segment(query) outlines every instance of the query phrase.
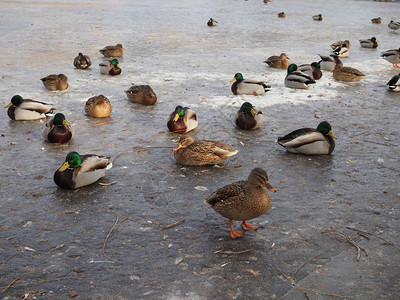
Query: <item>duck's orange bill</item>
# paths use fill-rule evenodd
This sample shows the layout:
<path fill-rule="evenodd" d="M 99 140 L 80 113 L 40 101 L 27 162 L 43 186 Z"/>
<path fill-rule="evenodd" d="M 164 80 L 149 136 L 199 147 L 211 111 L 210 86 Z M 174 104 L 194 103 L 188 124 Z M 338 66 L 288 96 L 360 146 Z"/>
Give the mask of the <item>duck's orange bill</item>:
<path fill-rule="evenodd" d="M 273 192 L 276 192 L 276 190 L 272 187 L 268 181 L 267 181 L 262 185 L 265 186 L 269 191 Z"/>
<path fill-rule="evenodd" d="M 175 116 L 173 120 L 174 121 L 176 122 L 179 118 L 179 114 L 175 114 Z"/>

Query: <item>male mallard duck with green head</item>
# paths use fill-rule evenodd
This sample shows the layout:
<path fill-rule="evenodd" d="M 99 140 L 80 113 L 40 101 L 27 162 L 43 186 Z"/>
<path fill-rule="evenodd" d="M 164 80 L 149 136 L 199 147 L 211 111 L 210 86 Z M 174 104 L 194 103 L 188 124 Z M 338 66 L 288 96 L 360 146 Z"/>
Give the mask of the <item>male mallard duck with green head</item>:
<path fill-rule="evenodd" d="M 335 69 L 336 64 L 335 57 L 337 57 L 336 55 L 332 54 L 328 56 L 325 56 L 319 55 L 321 59 L 318 63 L 320 64 L 322 70 L 325 70 L 331 72 Z M 343 65 L 339 58 L 338 60 L 339 64 L 341 64 L 342 67 Z"/>
<path fill-rule="evenodd" d="M 299 70 L 296 64 L 290 64 L 287 71 L 287 74 L 284 81 L 285 86 L 290 88 L 299 89 L 306 89 L 308 88 L 310 84 L 312 84 L 317 83 L 311 77 L 304 73 Z"/>
<path fill-rule="evenodd" d="M 342 41 L 338 41 L 331 44 L 330 46 L 332 49 L 333 50 L 340 46 L 341 46 L 345 45 L 346 49 L 347 47 L 349 50 L 351 45 L 349 40 L 346 40 Z"/>
<path fill-rule="evenodd" d="M 225 186 L 213 192 L 204 202 L 211 207 L 218 213 L 229 220 L 231 238 L 243 237 L 243 232 L 234 230 L 233 228 L 232 221 L 242 221 L 242 228 L 245 230 L 255 230 L 260 227 L 249 224 L 246 221 L 260 216 L 267 212 L 270 207 L 271 200 L 269 194 L 264 188 L 265 186 L 270 192 L 275 192 L 268 180 L 267 172 L 261 168 L 255 168 L 250 173 L 247 180 L 238 181 Z"/>
<path fill-rule="evenodd" d="M 208 26 L 215 26 L 219 23 L 217 21 L 212 18 L 210 18 L 207 23 Z"/>
<path fill-rule="evenodd" d="M 168 129 L 172 132 L 179 133 L 185 133 L 190 131 L 196 128 L 198 124 L 196 113 L 188 107 L 177 106 L 174 111 L 170 116 L 168 121 L 167 124 Z"/>
<path fill-rule="evenodd" d="M 393 20 L 392 19 L 388 25 L 388 27 L 394 31 L 400 29 L 400 22 L 397 22 Z"/>
<path fill-rule="evenodd" d="M 378 45 L 377 41 L 375 37 L 373 37 L 369 39 L 361 39 L 359 40 L 360 44 L 361 47 L 366 48 L 377 48 L 378 46 Z"/>
<path fill-rule="evenodd" d="M 113 59 L 110 61 L 106 61 L 99 64 L 101 74 L 109 75 L 113 76 L 121 74 L 122 69 L 121 68 L 117 59 Z"/>
<path fill-rule="evenodd" d="M 322 76 L 321 67 L 319 63 L 317 62 L 313 62 L 310 64 L 303 64 L 299 66 L 298 67 L 299 70 L 304 73 L 308 75 L 311 79 L 315 80 L 319 80 Z"/>
<path fill-rule="evenodd" d="M 91 117 L 98 118 L 102 118 L 109 117 L 112 111 L 112 108 L 110 100 L 106 97 L 102 95 L 100 95 L 89 98 L 85 104 L 85 113 Z"/>
<path fill-rule="evenodd" d="M 54 173 L 54 182 L 60 187 L 68 189 L 77 189 L 77 188 L 92 184 L 105 175 L 105 172 L 112 167 L 112 163 L 109 157 L 100 156 L 92 154 L 84 155 L 80 155 L 76 152 L 70 152 L 66 157 L 65 161 L 61 167 Z"/>
<path fill-rule="evenodd" d="M 282 137 L 278 137 L 277 143 L 287 149 L 288 152 L 295 153 L 310 155 L 316 155 L 331 154 L 335 147 L 335 143 L 333 139 L 337 137 L 332 132 L 331 126 L 328 122 L 324 121 L 318 125 L 317 129 L 309 128 L 304 128 L 296 130 Z"/>
<path fill-rule="evenodd" d="M 236 95 L 241 95 L 245 94 L 250 95 L 260 95 L 270 90 L 270 86 L 265 84 L 264 82 L 244 79 L 242 74 L 240 73 L 236 73 L 234 77 L 230 82 L 234 82 L 231 87 L 231 91 Z"/>
<path fill-rule="evenodd" d="M 43 83 L 44 86 L 49 90 L 64 90 L 68 88 L 68 77 L 63 74 L 52 74 L 40 79 Z"/>
<path fill-rule="evenodd" d="M 54 117 L 48 120 L 43 131 L 43 135 L 44 139 L 50 142 L 55 143 L 65 143 L 69 141 L 74 135 L 74 129 L 70 125 L 65 118 L 64 114 L 60 113 L 56 113 Z"/>
<path fill-rule="evenodd" d="M 397 75 L 393 76 L 389 82 L 387 83 L 389 90 L 395 92 L 399 92 L 400 90 L 400 73 Z"/>
<path fill-rule="evenodd" d="M 262 113 L 261 110 L 255 107 L 250 103 L 248 102 L 244 102 L 246 103 L 243 103 L 236 115 L 235 119 L 235 123 L 238 128 L 245 130 L 253 130 L 258 128 L 262 125 L 264 118 Z"/>
<path fill-rule="evenodd" d="M 81 69 L 88 69 L 91 65 L 92 64 L 89 56 L 85 55 L 84 55 L 81 53 L 79 53 L 77 57 L 75 57 L 73 64 L 76 68 Z"/>
<path fill-rule="evenodd" d="M 7 112 L 9 117 L 14 120 L 35 120 L 44 118 L 48 117 L 48 114 L 52 114 L 54 109 L 51 106 L 51 104 L 49 104 L 30 99 L 23 99 L 20 95 L 16 95 L 12 97 L 11 102 L 4 108 L 8 108 Z"/>
<path fill-rule="evenodd" d="M 99 50 L 101 54 L 102 54 L 106 57 L 122 57 L 125 49 L 123 48 L 122 44 L 119 43 L 114 46 L 107 46 L 100 50 Z"/>
<path fill-rule="evenodd" d="M 289 65 L 288 56 L 284 53 L 282 53 L 278 56 L 274 55 L 267 58 L 268 59 L 263 62 L 267 63 L 270 67 L 274 68 L 285 69 L 285 71 L 288 67 Z"/>
<path fill-rule="evenodd" d="M 394 68 L 400 68 L 400 66 L 398 65 L 400 62 L 400 48 L 398 49 L 394 49 L 385 51 L 381 53 L 381 57 L 385 59 L 387 61 L 391 63 L 392 63 Z"/>
<path fill-rule="evenodd" d="M 313 20 L 318 21 L 322 21 L 322 14 L 317 14 L 319 15 L 315 15 L 311 18 L 313 18 Z"/>

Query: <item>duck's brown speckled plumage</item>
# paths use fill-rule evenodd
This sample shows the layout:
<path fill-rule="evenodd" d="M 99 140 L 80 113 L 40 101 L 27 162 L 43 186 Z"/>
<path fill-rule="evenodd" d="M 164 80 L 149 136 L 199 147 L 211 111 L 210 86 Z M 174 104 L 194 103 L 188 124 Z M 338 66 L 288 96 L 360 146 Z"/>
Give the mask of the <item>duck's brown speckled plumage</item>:
<path fill-rule="evenodd" d="M 92 117 L 99 118 L 104 118 L 110 116 L 110 115 L 112 111 L 112 107 L 109 99 L 106 97 L 102 95 L 97 95 L 99 96 L 90 97 L 92 98 L 88 99 L 85 105 L 85 110 L 86 114 Z"/>
<path fill-rule="evenodd" d="M 289 59 L 285 53 L 282 53 L 278 56 L 271 56 L 266 60 L 263 62 L 267 63 L 270 67 L 275 68 L 284 69 L 286 70 L 290 64 L 288 60 Z"/>
<path fill-rule="evenodd" d="M 132 85 L 128 90 L 124 91 L 130 101 L 146 105 L 153 105 L 157 102 L 157 97 L 155 93 L 152 88 L 148 85 Z"/>
<path fill-rule="evenodd" d="M 88 69 L 91 65 L 92 64 L 89 56 L 85 55 L 84 55 L 81 53 L 79 53 L 77 57 L 75 57 L 73 64 L 76 68 L 81 69 Z"/>
<path fill-rule="evenodd" d="M 100 50 L 99 50 L 101 54 L 102 54 L 106 57 L 122 57 L 124 53 L 124 49 L 122 45 L 123 44 L 118 44 L 114 46 L 107 46 Z"/>
<path fill-rule="evenodd" d="M 68 77 L 63 74 L 52 74 L 40 79 L 45 87 L 50 90 L 64 90 L 68 88 Z"/>

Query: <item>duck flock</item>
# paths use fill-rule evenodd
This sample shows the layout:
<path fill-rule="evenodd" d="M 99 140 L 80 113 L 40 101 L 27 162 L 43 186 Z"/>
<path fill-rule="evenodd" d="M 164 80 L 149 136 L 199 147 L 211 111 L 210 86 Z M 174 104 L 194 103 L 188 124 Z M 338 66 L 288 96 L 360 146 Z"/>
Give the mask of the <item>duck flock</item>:
<path fill-rule="evenodd" d="M 269 209 L 271 200 L 267 191 L 276 192 L 269 182 L 267 171 L 255 165 L 247 179 L 230 184 L 214 191 L 204 202 L 229 221 L 231 238 L 241 237 L 243 233 L 233 229 L 232 220 L 241 221 L 243 230 L 254 230 L 259 228 L 246 222 L 263 214 Z M 368 75 L 355 68 L 345 65 L 345 58 L 350 57 L 352 44 L 348 39 L 331 43 L 332 53 L 327 55 L 319 55 L 321 60 L 306 64 L 299 65 L 289 62 L 290 58 L 284 53 L 272 55 L 264 61 L 270 68 L 286 70 L 286 75 L 281 76 L 286 88 L 295 89 L 307 89 L 323 76 L 332 76 L 334 80 L 342 82 L 352 82 L 361 80 Z M 14 121 L 48 119 L 43 129 L 43 138 L 50 143 L 67 143 L 75 136 L 75 130 L 62 114 L 60 109 L 43 102 L 14 95 L 8 105 L 8 116 Z M 105 175 L 106 171 L 112 167 L 112 159 L 101 155 L 70 152 L 62 164 L 54 173 L 54 182 L 63 189 L 76 189 L 92 184 Z M 326 121 L 322 121 L 315 128 L 293 128 L 277 139 L 277 144 L 285 148 L 288 152 L 306 155 L 329 155 L 334 151 L 335 143 L 331 125 Z M 198 140 L 188 135 L 184 135 L 180 138 L 177 148 L 173 149 L 173 155 L 178 165 L 186 166 L 205 166 L 221 164 L 239 152 L 219 141 Z M 175 109 L 165 120 L 167 130 L 177 134 L 184 134 L 195 129 L 200 124 L 195 111 L 178 103 Z M 263 123 L 263 112 L 248 101 L 242 104 L 233 121 L 237 128 L 244 131 L 259 129 Z M 234 95 L 263 95 L 273 88 L 273 84 L 245 78 L 242 73 L 235 73 L 232 81 L 231 90 Z M 124 55 L 124 48 L 121 43 L 98 50 L 104 57 L 104 61 L 99 64 L 100 73 L 109 76 L 119 76 L 122 71 L 118 59 Z M 99 95 L 87 100 L 84 108 L 87 115 L 94 118 L 105 118 L 111 115 L 112 109 L 111 103 L 107 97 Z M 130 101 L 144 105 L 154 105 L 157 101 L 157 95 L 149 85 L 134 85 L 124 92 Z M 45 88 L 49 90 L 68 90 L 68 78 L 63 74 L 52 74 L 41 79 Z M 395 68 L 400 68 L 400 48 L 393 44 L 393 48 L 381 52 L 381 57 L 387 61 Z M 80 52 L 72 61 L 75 67 L 83 72 L 91 67 L 92 63 L 89 56 Z M 379 41 L 374 37 L 358 40 L 361 47 L 373 49 L 378 47 Z M 388 89 L 393 92 L 400 92 L 400 73 L 387 82 Z M 389 30 L 400 30 L 400 23 L 392 20 L 388 24 Z M 211 17 L 205 25 L 213 27 L 222 25 Z M 323 22 L 323 14 L 311 16 L 314 21 Z M 370 20 L 375 24 L 381 24 L 381 17 Z M 279 12 L 278 17 L 283 18 L 289 17 L 283 12 Z"/>

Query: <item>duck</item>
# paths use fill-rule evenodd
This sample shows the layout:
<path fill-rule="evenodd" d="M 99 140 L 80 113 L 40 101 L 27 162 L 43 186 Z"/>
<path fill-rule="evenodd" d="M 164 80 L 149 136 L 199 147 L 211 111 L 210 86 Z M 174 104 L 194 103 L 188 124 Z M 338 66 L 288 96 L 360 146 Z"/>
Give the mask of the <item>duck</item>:
<path fill-rule="evenodd" d="M 360 71 L 354 68 L 350 67 L 344 67 L 337 63 L 333 72 L 333 78 L 338 81 L 351 82 L 358 81 L 367 76 Z"/>
<path fill-rule="evenodd" d="M 322 77 L 321 66 L 318 62 L 313 62 L 310 64 L 303 64 L 299 66 L 298 67 L 299 70 L 304 73 L 308 75 L 311 79 L 315 80 L 319 80 Z"/>
<path fill-rule="evenodd" d="M 122 69 L 121 68 L 117 59 L 113 59 L 110 61 L 106 61 L 99 64 L 101 74 L 115 76 L 121 74 Z"/>
<path fill-rule="evenodd" d="M 344 45 L 345 45 L 346 49 L 347 47 L 349 50 L 351 45 L 349 40 L 345 40 L 343 41 L 338 41 L 331 44 L 330 47 L 331 47 L 333 51 L 334 50 L 338 47 Z"/>
<path fill-rule="evenodd" d="M 379 17 L 371 19 L 371 22 L 377 24 L 381 24 L 381 17 Z"/>
<path fill-rule="evenodd" d="M 399 92 L 400 90 L 400 73 L 397 75 L 393 76 L 389 82 L 387 83 L 389 90 L 395 92 Z"/>
<path fill-rule="evenodd" d="M 175 110 L 170 115 L 169 119 L 167 123 L 167 126 L 170 131 L 176 133 L 185 133 L 190 131 L 196 128 L 198 124 L 196 113 L 188 107 L 183 107 L 179 105 L 175 107 Z"/>
<path fill-rule="evenodd" d="M 60 113 L 56 113 L 52 118 L 47 121 L 43 130 L 43 135 L 44 139 L 52 143 L 66 143 L 71 140 L 74 135 L 74 130 L 67 121 L 64 114 Z"/>
<path fill-rule="evenodd" d="M 68 87 L 68 77 L 63 74 L 52 74 L 40 79 L 43 83 L 44 86 L 49 90 L 66 90 Z"/>
<path fill-rule="evenodd" d="M 359 40 L 361 47 L 366 48 L 377 48 L 378 46 L 378 45 L 377 41 L 375 37 L 373 37 L 369 39 L 361 39 Z"/>
<path fill-rule="evenodd" d="M 84 55 L 81 53 L 79 53 L 77 57 L 74 58 L 74 60 L 73 64 L 76 68 L 81 69 L 88 69 L 91 65 L 92 64 L 89 56 L 85 55 Z"/>
<path fill-rule="evenodd" d="M 278 17 L 283 18 L 287 17 L 285 16 L 287 15 L 283 12 L 279 12 L 281 13 L 278 13 Z"/>
<path fill-rule="evenodd" d="M 316 83 L 316 81 L 306 74 L 298 70 L 298 68 L 296 64 L 290 64 L 288 68 L 287 74 L 284 81 L 285 86 L 289 88 L 300 89 L 306 89 L 308 88 L 310 84 L 312 84 Z"/>
<path fill-rule="evenodd" d="M 338 57 L 343 58 L 348 57 L 350 53 L 349 50 L 349 48 L 345 45 L 347 44 L 341 44 L 343 45 L 339 46 L 333 50 L 333 54 L 337 55 Z"/>
<path fill-rule="evenodd" d="M 322 70 L 323 70 L 331 72 L 333 71 L 336 65 L 335 59 L 336 55 L 332 54 L 328 56 L 325 56 L 319 55 L 321 59 L 318 63 L 320 64 Z M 343 65 L 339 58 L 337 58 L 339 62 L 339 64 Z"/>
<path fill-rule="evenodd" d="M 81 155 L 76 152 L 70 152 L 66 157 L 65 162 L 55 172 L 53 178 L 55 183 L 62 188 L 74 190 L 81 187 L 89 185 L 95 182 L 105 175 L 106 171 L 112 167 L 111 157 L 100 156 L 93 154 Z"/>
<path fill-rule="evenodd" d="M 335 147 L 335 143 L 333 138 L 336 138 L 332 131 L 331 125 L 328 122 L 324 121 L 318 125 L 316 129 L 310 128 L 302 128 L 294 131 L 282 137 L 278 137 L 277 143 L 283 147 L 289 152 L 293 153 L 311 155 L 327 155 L 332 153 Z"/>
<path fill-rule="evenodd" d="M 388 25 L 388 27 L 394 31 L 400 29 L 400 22 L 397 22 L 393 20 L 392 19 Z"/>
<path fill-rule="evenodd" d="M 273 193 L 275 190 L 269 182 L 267 173 L 264 169 L 257 167 L 252 170 L 248 176 L 248 179 L 234 182 L 216 190 L 203 202 L 214 210 L 219 214 L 229 220 L 231 239 L 239 238 L 243 236 L 243 232 L 234 230 L 233 227 L 233 220 L 238 221 L 242 221 L 241 227 L 245 230 L 257 230 L 259 227 L 255 225 L 248 224 L 247 221 L 263 215 L 269 210 L 271 201 L 269 194 L 264 188 L 264 187 Z"/>
<path fill-rule="evenodd" d="M 322 21 L 322 14 L 317 14 L 319 15 L 315 15 L 311 18 L 313 18 L 313 20 L 318 21 Z"/>
<path fill-rule="evenodd" d="M 145 105 L 154 105 L 157 101 L 157 97 L 155 93 L 152 88 L 148 85 L 132 85 L 128 90 L 124 91 L 126 94 L 128 99 L 133 102 L 138 103 Z"/>
<path fill-rule="evenodd" d="M 253 130 L 259 128 L 262 124 L 264 120 L 263 114 L 262 114 L 261 110 L 255 107 L 250 103 L 248 102 L 244 102 L 238 111 L 236 116 L 235 119 L 235 123 L 237 127 L 243 130 Z"/>
<path fill-rule="evenodd" d="M 381 53 L 381 57 L 385 59 L 387 61 L 391 63 L 392 63 L 394 68 L 400 68 L 400 66 L 398 65 L 400 62 L 400 48 L 398 49 L 388 50 Z"/>
<path fill-rule="evenodd" d="M 290 64 L 288 60 L 290 58 L 285 54 L 287 53 L 282 53 L 278 56 L 274 55 L 275 56 L 271 56 L 264 61 L 266 63 L 271 67 L 274 68 L 284 69 L 286 70 Z"/>
<path fill-rule="evenodd" d="M 236 95 L 241 95 L 245 94 L 250 95 L 259 95 L 264 94 L 268 91 L 270 90 L 270 86 L 265 84 L 264 82 L 252 80 L 244 79 L 242 74 L 240 73 L 236 73 L 231 81 L 232 82 L 234 82 L 231 87 L 231 91 Z"/>
<path fill-rule="evenodd" d="M 54 109 L 51 104 L 30 99 L 25 99 L 19 95 L 14 95 L 11 100 L 9 104 L 4 107 L 9 109 L 7 112 L 9 117 L 13 120 L 19 120 L 17 121 L 28 120 L 35 120 L 39 119 L 46 118 L 52 114 L 53 114 Z"/>
<path fill-rule="evenodd" d="M 219 23 L 217 21 L 212 18 L 210 18 L 207 23 L 208 26 L 215 26 Z"/>
<path fill-rule="evenodd" d="M 174 149 L 174 156 L 176 160 L 177 164 L 185 166 L 198 166 L 215 165 L 224 163 L 226 159 L 238 153 L 238 150 L 233 150 L 229 147 L 221 142 L 204 140 L 196 140 L 189 136 L 183 136 L 179 141 L 178 147 Z"/>
<path fill-rule="evenodd" d="M 104 118 L 109 117 L 112 111 L 112 107 L 109 99 L 106 97 L 102 95 L 98 95 L 90 98 L 86 101 L 85 106 L 85 113 L 91 117 L 98 118 Z"/>
<path fill-rule="evenodd" d="M 119 43 L 114 46 L 107 46 L 100 50 L 99 50 L 101 54 L 102 54 L 106 57 L 122 57 L 125 49 L 123 48 L 122 44 Z"/>

